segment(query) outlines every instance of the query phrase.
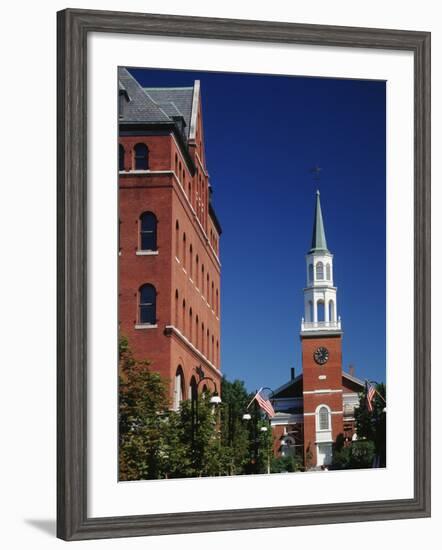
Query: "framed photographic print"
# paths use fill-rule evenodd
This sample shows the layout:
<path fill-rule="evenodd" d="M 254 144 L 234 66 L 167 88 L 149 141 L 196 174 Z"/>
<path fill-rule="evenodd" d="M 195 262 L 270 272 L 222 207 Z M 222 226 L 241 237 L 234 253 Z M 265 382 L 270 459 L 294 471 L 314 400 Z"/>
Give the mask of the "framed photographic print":
<path fill-rule="evenodd" d="M 429 516 L 430 509 L 430 37 L 428 32 L 322 26 L 68 9 L 58 16 L 58 537 L 72 540 L 286 526 Z"/>

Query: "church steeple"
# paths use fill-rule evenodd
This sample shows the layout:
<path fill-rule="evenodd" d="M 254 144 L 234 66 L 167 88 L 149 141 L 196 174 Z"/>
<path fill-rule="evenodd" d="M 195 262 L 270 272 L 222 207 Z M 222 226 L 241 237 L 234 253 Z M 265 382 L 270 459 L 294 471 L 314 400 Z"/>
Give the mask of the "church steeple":
<path fill-rule="evenodd" d="M 312 238 L 311 247 L 309 252 L 322 251 L 328 251 L 325 233 L 323 221 L 322 214 L 320 199 L 320 193 L 318 189 L 316 192 L 316 204 L 314 221 Z"/>
<path fill-rule="evenodd" d="M 323 221 L 319 191 L 316 191 L 316 203 L 311 247 L 306 257 L 307 271 L 307 284 L 304 290 L 304 298 L 305 310 L 301 325 L 301 334 L 316 332 L 341 332 L 341 322 L 337 312 L 337 290 L 334 285 L 333 274 L 333 254 L 328 250 Z"/>

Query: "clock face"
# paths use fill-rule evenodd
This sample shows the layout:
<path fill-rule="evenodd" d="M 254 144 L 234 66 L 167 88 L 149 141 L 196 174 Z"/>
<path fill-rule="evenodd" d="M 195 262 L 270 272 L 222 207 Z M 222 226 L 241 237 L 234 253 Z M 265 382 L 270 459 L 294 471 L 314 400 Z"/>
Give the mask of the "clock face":
<path fill-rule="evenodd" d="M 327 348 L 323 347 L 319 347 L 315 350 L 314 355 L 314 359 L 319 365 L 323 365 L 324 364 L 328 361 L 329 357 L 329 353 Z"/>

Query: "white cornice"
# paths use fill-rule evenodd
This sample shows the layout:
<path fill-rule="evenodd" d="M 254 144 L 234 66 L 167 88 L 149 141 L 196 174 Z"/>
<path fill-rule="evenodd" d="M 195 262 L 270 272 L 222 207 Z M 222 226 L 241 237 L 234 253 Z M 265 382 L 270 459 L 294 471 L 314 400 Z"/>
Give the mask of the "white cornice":
<path fill-rule="evenodd" d="M 188 347 L 208 366 L 218 375 L 222 378 L 222 373 L 214 364 L 210 362 L 208 358 L 199 351 L 174 325 L 166 325 L 165 329 L 172 332 L 175 335 Z"/>

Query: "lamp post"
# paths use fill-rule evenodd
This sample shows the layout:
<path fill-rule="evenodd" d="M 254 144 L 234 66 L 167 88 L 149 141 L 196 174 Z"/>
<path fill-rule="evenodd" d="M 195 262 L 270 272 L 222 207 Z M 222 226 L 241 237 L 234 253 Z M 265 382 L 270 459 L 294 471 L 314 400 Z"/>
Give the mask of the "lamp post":
<path fill-rule="evenodd" d="M 262 387 L 259 391 L 255 393 L 255 396 L 252 400 L 247 407 L 247 410 L 253 402 L 254 404 L 254 413 L 255 411 L 252 427 L 253 456 L 252 462 L 255 473 L 258 473 L 258 467 L 259 445 L 261 441 L 259 436 L 257 432 L 257 428 L 259 413 L 259 407 L 255 397 L 264 390 L 268 390 L 272 393 L 269 395 L 273 396 L 274 392 L 270 387 Z M 270 446 L 267 441 L 267 473 L 270 473 Z M 269 417 L 269 426 L 261 426 L 259 430 L 262 434 L 266 434 L 271 426 Z M 242 419 L 248 421 L 252 420 L 252 416 L 249 412 L 243 413 Z"/>
<path fill-rule="evenodd" d="M 191 410 L 192 422 L 192 449 L 194 452 L 195 442 L 195 438 L 198 433 L 199 413 L 199 407 L 198 390 L 201 383 L 206 380 L 212 382 L 215 391 L 210 398 L 209 403 L 215 406 L 219 405 L 222 402 L 218 392 L 216 381 L 212 378 L 208 376 L 205 376 L 201 369 L 200 371 L 196 371 L 200 374 L 200 378 L 195 387 L 194 392 L 192 392 Z"/>

